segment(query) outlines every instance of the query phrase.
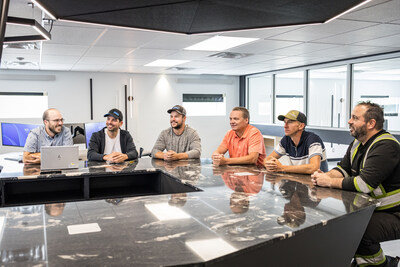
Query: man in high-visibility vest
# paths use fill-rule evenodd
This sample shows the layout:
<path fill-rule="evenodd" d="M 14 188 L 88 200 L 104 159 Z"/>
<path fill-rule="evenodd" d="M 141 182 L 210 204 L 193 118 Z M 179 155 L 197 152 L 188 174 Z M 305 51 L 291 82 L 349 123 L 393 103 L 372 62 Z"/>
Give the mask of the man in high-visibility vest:
<path fill-rule="evenodd" d="M 373 214 L 354 257 L 358 266 L 398 266 L 399 257 L 385 256 L 380 246 L 380 242 L 391 240 L 400 239 L 400 146 L 399 141 L 383 129 L 384 115 L 382 108 L 378 105 L 370 102 L 360 102 L 353 110 L 348 122 L 351 134 L 355 139 L 350 145 L 344 157 L 336 167 L 325 174 L 319 170 L 311 175 L 313 183 L 318 186 L 335 188 L 366 193 L 380 201 L 380 203 Z"/>

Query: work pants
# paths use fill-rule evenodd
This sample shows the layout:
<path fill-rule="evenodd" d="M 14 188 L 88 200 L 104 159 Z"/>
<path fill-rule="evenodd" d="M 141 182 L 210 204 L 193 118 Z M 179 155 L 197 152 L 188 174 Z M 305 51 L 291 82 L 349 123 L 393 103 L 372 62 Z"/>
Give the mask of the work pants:
<path fill-rule="evenodd" d="M 377 211 L 373 213 L 373 214 L 365 232 L 357 250 L 355 257 L 356 261 L 359 266 L 385 266 L 385 256 L 380 246 L 380 242 L 398 239 L 400 239 L 400 212 L 396 212 L 392 213 L 383 211 Z"/>

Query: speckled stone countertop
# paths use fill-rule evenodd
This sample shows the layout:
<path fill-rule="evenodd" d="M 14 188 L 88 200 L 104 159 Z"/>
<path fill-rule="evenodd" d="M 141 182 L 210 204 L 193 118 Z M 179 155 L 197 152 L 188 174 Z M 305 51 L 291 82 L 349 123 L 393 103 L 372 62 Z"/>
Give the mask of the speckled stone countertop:
<path fill-rule="evenodd" d="M 332 220 L 353 213 L 376 204 L 366 195 L 312 186 L 309 175 L 270 174 L 255 166 L 212 166 L 210 159 L 180 161 L 171 163 L 143 157 L 137 161 L 117 165 L 113 164 L 81 162 L 80 169 L 59 174 L 39 175 L 38 166 L 30 166 L 16 165 L 12 168 L 4 168 L 0 176 L 0 180 L 19 179 L 50 179 L 65 176 L 93 176 L 107 174 L 145 173 L 155 171 L 165 173 L 202 191 L 193 192 L 61 203 L 56 203 L 3 208 L 0 209 L 0 224 L 2 235 L 0 250 L 2 265 L 33 266 L 145 266 L 198 264 L 239 252 L 266 242 L 276 242 L 289 238 L 299 232 L 315 227 L 323 227 Z"/>

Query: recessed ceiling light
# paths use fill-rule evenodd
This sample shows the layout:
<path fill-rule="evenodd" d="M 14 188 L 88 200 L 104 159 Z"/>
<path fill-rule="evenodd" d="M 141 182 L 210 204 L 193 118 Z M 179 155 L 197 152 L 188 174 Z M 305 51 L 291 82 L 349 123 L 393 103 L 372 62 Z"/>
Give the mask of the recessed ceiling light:
<path fill-rule="evenodd" d="M 190 50 L 211 51 L 221 51 L 235 47 L 244 44 L 258 40 L 260 38 L 250 38 L 234 37 L 220 36 L 216 36 L 188 47 L 184 49 L 186 50 Z"/>
<path fill-rule="evenodd" d="M 169 67 L 178 65 L 189 62 L 189 60 L 175 60 L 163 59 L 159 59 L 145 65 L 143 66 L 161 67 Z"/>

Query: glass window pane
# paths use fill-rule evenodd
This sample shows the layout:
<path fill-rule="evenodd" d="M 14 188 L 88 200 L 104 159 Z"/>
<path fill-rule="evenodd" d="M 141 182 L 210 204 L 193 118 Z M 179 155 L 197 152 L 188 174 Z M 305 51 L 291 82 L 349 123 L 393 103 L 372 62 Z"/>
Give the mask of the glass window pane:
<path fill-rule="evenodd" d="M 249 77 L 248 82 L 248 88 L 249 106 L 250 118 L 251 122 L 272 123 L 272 76 L 268 75 L 269 76 Z"/>
<path fill-rule="evenodd" d="M 346 127 L 347 116 L 346 113 L 346 86 L 347 66 L 339 66 L 335 67 L 313 70 L 309 70 L 308 111 L 308 124 L 315 126 L 336 127 L 341 128 Z"/>
<path fill-rule="evenodd" d="M 298 110 L 304 112 L 304 92 L 303 88 L 304 80 L 304 72 L 296 72 L 281 74 L 276 75 L 275 85 L 275 118 L 279 115 L 284 114 L 291 110 Z M 278 120 L 274 118 L 275 123 L 283 123 Z"/>
<path fill-rule="evenodd" d="M 354 80 L 354 87 L 352 108 L 360 101 L 365 101 L 369 100 L 372 102 L 379 104 L 384 108 L 385 118 L 384 128 L 390 131 L 400 131 L 400 119 L 399 115 L 400 93 L 400 58 L 390 59 L 365 63 L 354 64 L 353 74 Z"/>

